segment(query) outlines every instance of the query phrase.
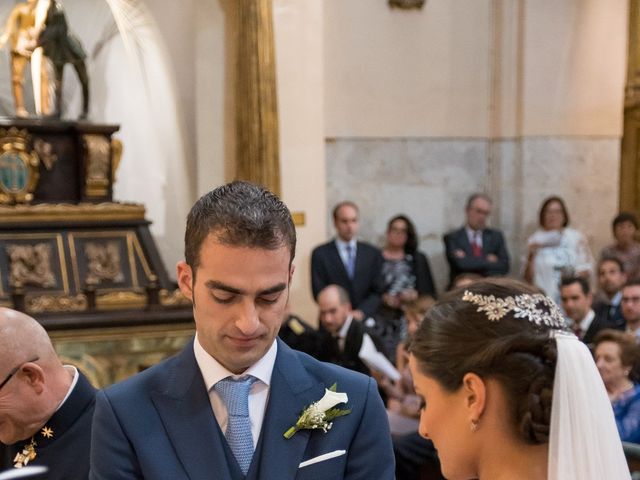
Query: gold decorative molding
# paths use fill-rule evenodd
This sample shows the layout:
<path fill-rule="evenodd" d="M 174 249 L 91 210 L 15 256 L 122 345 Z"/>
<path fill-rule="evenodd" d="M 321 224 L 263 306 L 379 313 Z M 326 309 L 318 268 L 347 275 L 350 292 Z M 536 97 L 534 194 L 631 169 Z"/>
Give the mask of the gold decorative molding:
<path fill-rule="evenodd" d="M 0 204 L 28 203 L 33 200 L 33 195 L 39 179 L 39 158 L 36 152 L 30 148 L 30 136 L 26 129 L 11 128 L 7 130 L 0 127 Z"/>
<path fill-rule="evenodd" d="M 272 0 L 237 0 L 239 23 L 237 74 L 235 99 L 236 104 L 236 175 L 238 179 L 247 180 L 264 186 L 276 194 L 280 194 L 279 142 L 276 85 L 275 56 L 273 29 Z"/>
<path fill-rule="evenodd" d="M 74 296 L 64 296 L 48 295 L 30 296 L 26 298 L 26 310 L 31 313 L 54 312 L 76 312 L 85 311 L 89 305 L 86 296 L 83 294 L 79 294 Z"/>
<path fill-rule="evenodd" d="M 121 140 L 114 138 L 111 139 L 112 161 L 112 170 L 111 175 L 112 179 L 112 183 L 115 184 L 116 180 L 116 173 L 120 165 L 123 152 L 123 144 Z"/>
<path fill-rule="evenodd" d="M 112 175 L 111 166 L 111 142 L 106 136 L 97 134 L 84 134 L 83 139 L 87 164 L 86 166 L 84 191 L 87 197 L 103 197 L 108 196 L 110 183 Z"/>
<path fill-rule="evenodd" d="M 192 305 L 191 300 L 184 296 L 181 291 L 177 289 L 171 292 L 165 289 L 161 289 L 159 293 L 161 305 L 167 307 L 183 306 Z"/>
<path fill-rule="evenodd" d="M 96 296 L 96 308 L 99 310 L 110 310 L 131 309 L 144 308 L 147 304 L 147 298 L 146 294 L 129 291 L 116 291 Z"/>
<path fill-rule="evenodd" d="M 105 202 L 97 204 L 84 203 L 76 204 L 53 204 L 19 205 L 12 206 L 0 205 L 0 224 L 27 223 L 37 223 L 51 221 L 119 221 L 144 220 L 145 209 L 143 205 L 128 203 Z"/>
<path fill-rule="evenodd" d="M 389 7 L 396 7 L 402 9 L 420 9 L 424 6 L 425 0 L 388 0 Z"/>
<path fill-rule="evenodd" d="M 292 212 L 292 218 L 295 226 L 304 226 L 306 223 L 306 219 L 305 212 Z"/>

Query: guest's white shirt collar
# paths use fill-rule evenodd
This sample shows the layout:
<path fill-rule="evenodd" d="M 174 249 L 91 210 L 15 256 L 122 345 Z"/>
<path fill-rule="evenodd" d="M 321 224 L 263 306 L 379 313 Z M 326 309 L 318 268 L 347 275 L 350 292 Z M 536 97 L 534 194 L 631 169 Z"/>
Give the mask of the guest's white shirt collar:
<path fill-rule="evenodd" d="M 346 338 L 349 329 L 353 319 L 352 315 L 349 315 L 340 329 L 338 333 L 339 338 Z"/>
<path fill-rule="evenodd" d="M 79 373 L 76 367 L 72 365 L 64 365 L 64 367 L 67 371 L 73 375 L 73 378 L 70 386 L 65 396 L 58 406 L 56 410 L 57 412 L 67 400 L 73 391 L 78 381 L 79 377 Z"/>
<path fill-rule="evenodd" d="M 621 304 L 622 294 L 622 290 L 619 290 L 610 300 L 610 305 L 613 306 L 618 306 Z"/>
<path fill-rule="evenodd" d="M 595 317 L 595 312 L 591 309 L 590 309 L 586 316 L 578 323 L 578 325 L 582 331 L 582 332 L 586 332 L 589 328 Z"/>
<path fill-rule="evenodd" d="M 239 378 L 248 375 L 250 375 L 256 378 L 269 387 L 277 353 L 277 341 L 274 339 L 273 343 L 265 355 L 253 365 L 240 375 L 237 375 L 229 371 L 203 349 L 199 341 L 197 332 L 194 341 L 194 352 L 196 360 L 203 377 L 207 391 L 210 391 L 213 386 L 221 380 L 230 376 L 234 378 Z"/>
<path fill-rule="evenodd" d="M 349 246 L 355 251 L 357 248 L 357 240 L 354 238 L 347 242 L 343 240 L 336 236 L 335 241 L 336 245 L 339 251 L 345 251 L 346 253 L 346 247 Z"/>

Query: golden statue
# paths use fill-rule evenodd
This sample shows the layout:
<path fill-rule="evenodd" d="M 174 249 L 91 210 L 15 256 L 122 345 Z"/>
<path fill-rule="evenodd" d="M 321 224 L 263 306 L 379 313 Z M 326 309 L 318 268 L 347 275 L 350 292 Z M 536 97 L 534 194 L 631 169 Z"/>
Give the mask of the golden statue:
<path fill-rule="evenodd" d="M 24 101 L 24 71 L 28 62 L 32 59 L 32 55 L 37 46 L 37 40 L 41 30 L 44 19 L 41 13 L 42 9 L 38 8 L 39 0 L 27 0 L 26 2 L 17 4 L 12 10 L 7 21 L 5 29 L 0 38 L 0 50 L 8 41 L 10 46 L 12 88 L 17 116 L 22 117 L 28 116 Z M 48 83 L 46 75 L 46 71 L 43 67 L 41 56 L 38 56 L 38 66 L 34 68 L 32 78 L 38 78 L 36 83 L 40 87 L 34 96 L 36 101 L 36 110 L 39 114 L 45 109 L 41 107 L 48 104 Z"/>

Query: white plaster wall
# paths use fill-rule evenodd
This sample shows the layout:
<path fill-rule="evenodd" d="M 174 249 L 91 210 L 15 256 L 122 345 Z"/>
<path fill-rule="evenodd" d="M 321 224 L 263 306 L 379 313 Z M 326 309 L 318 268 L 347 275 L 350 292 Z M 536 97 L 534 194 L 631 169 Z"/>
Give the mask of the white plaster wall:
<path fill-rule="evenodd" d="M 315 245 L 323 240 L 326 222 L 325 209 L 325 174 L 323 60 L 323 12 L 322 3 L 315 0 L 274 0 L 274 22 L 277 70 L 282 198 L 292 211 L 305 213 L 306 223 L 297 228 L 298 243 L 290 302 L 292 309 L 311 323 L 315 322 L 317 314 L 310 287 L 310 252 Z"/>

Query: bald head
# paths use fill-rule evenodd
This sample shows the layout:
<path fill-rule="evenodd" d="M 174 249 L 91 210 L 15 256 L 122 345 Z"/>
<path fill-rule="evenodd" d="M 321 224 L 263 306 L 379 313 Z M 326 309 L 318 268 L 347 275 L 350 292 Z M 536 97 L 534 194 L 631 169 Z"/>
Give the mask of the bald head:
<path fill-rule="evenodd" d="M 320 311 L 320 321 L 326 330 L 332 333 L 336 333 L 341 329 L 351 312 L 351 306 L 348 294 L 346 290 L 340 286 L 336 285 L 329 285 L 319 292 L 317 300 Z"/>
<path fill-rule="evenodd" d="M 0 365 L 12 365 L 33 358 L 39 358 L 42 364 L 59 363 L 54 349 L 45 329 L 33 318 L 21 312 L 6 308 L 0 308 Z"/>

